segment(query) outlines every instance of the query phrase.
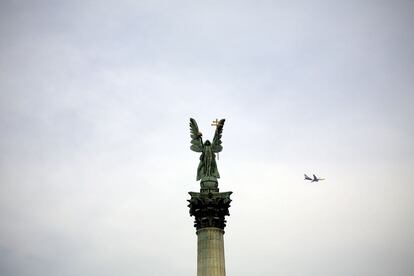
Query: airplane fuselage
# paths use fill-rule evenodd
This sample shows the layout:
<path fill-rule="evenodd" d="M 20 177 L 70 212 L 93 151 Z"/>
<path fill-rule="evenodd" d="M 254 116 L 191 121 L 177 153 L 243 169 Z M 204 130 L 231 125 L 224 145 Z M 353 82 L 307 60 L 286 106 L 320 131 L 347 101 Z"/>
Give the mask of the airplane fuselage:
<path fill-rule="evenodd" d="M 305 179 L 303 180 L 310 180 L 312 182 L 317 182 L 325 179 L 322 178 L 319 178 L 314 175 L 313 174 L 313 178 L 311 178 L 305 174 L 304 175 Z"/>

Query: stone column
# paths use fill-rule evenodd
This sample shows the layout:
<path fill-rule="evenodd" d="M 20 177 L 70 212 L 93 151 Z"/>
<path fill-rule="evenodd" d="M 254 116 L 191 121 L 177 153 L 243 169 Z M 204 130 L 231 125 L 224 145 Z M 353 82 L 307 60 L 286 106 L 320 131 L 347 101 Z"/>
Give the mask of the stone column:
<path fill-rule="evenodd" d="M 215 185 L 201 182 L 201 186 L 200 193 L 194 192 L 189 192 L 191 199 L 189 200 L 190 215 L 195 217 L 194 225 L 197 230 L 196 232 L 198 241 L 197 246 L 197 276 L 225 276 L 224 240 L 223 237 L 226 224 L 225 216 L 229 216 L 229 209 L 231 200 L 230 196 L 233 192 L 224 192 L 220 193 L 216 183 Z"/>
<path fill-rule="evenodd" d="M 223 237 L 224 231 L 219 228 L 209 227 L 207 228 L 203 228 L 197 231 L 198 241 L 197 252 L 198 250 L 197 259 L 197 276 L 225 276 L 224 242 Z"/>

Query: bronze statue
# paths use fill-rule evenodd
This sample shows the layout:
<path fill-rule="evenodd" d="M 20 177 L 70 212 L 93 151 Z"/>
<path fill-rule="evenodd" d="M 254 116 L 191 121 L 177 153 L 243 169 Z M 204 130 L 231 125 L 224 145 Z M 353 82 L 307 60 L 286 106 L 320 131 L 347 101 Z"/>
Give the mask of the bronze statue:
<path fill-rule="evenodd" d="M 192 117 L 190 120 L 191 142 L 191 150 L 201 153 L 200 160 L 197 171 L 197 181 L 200 180 L 200 192 L 189 192 L 191 198 L 189 201 L 190 215 L 195 217 L 194 226 L 200 231 L 204 228 L 217 228 L 224 230 L 226 223 L 225 217 L 229 215 L 229 210 L 231 201 L 230 196 L 233 192 L 219 192 L 217 179 L 221 177 L 217 169 L 216 156 L 222 149 L 222 143 L 221 139 L 222 135 L 223 127 L 225 120 L 215 120 L 212 125 L 216 127 L 215 133 L 212 142 L 206 140 L 203 144 L 202 135 L 198 128 L 196 121 Z"/>
<path fill-rule="evenodd" d="M 197 171 L 197 176 L 196 180 L 207 181 L 213 181 L 217 182 L 217 178 L 221 178 L 220 177 L 217 167 L 216 159 L 216 153 L 222 152 L 221 140 L 223 127 L 225 120 L 225 118 L 215 122 L 216 129 L 214 137 L 212 143 L 207 139 L 203 144 L 202 134 L 199 130 L 196 121 L 192 118 L 190 118 L 190 123 L 191 141 L 191 145 L 190 149 L 196 152 L 201 152 L 200 160 L 199 165 Z"/>

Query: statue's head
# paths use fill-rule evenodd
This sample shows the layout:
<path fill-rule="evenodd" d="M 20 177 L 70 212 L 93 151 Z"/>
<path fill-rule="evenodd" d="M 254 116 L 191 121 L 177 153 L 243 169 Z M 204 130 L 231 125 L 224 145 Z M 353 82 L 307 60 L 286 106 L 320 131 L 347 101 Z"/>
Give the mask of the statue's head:
<path fill-rule="evenodd" d="M 204 144 L 206 146 L 210 146 L 211 144 L 209 140 L 206 140 Z"/>

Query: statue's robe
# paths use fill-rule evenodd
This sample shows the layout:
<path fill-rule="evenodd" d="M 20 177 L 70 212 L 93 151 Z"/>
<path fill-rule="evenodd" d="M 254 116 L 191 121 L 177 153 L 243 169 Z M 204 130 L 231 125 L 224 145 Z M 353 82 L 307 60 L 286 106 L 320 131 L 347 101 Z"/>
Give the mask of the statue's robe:
<path fill-rule="evenodd" d="M 212 150 L 212 148 L 210 145 L 208 146 L 204 144 L 203 151 L 200 157 L 200 162 L 197 171 L 197 181 L 204 178 L 205 177 L 211 177 L 220 178 L 215 158 L 215 154 Z"/>

